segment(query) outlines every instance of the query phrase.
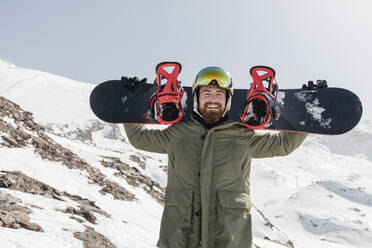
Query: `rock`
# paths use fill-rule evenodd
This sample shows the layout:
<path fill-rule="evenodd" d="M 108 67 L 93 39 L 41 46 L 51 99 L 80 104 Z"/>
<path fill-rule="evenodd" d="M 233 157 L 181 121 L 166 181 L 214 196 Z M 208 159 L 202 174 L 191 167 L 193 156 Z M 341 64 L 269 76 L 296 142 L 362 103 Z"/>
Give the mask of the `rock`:
<path fill-rule="evenodd" d="M 77 217 L 71 216 L 70 215 L 70 219 L 73 219 L 79 222 L 79 223 L 83 223 L 86 222 L 82 219 Z"/>
<path fill-rule="evenodd" d="M 105 185 L 100 191 L 102 194 L 109 193 L 114 196 L 115 199 L 125 200 L 129 200 L 132 201 L 135 199 L 136 199 L 134 194 L 131 193 L 125 189 L 115 182 L 111 182 L 111 183 Z"/>
<path fill-rule="evenodd" d="M 30 219 L 28 215 L 32 212 L 29 208 L 16 204 L 22 201 L 21 200 L 10 195 L 0 192 L 0 227 L 14 228 L 15 229 L 22 228 L 27 229 L 32 231 L 43 232 L 42 227 L 34 223 L 30 223 Z"/>
<path fill-rule="evenodd" d="M 15 216 L 8 211 L 2 210 L 0 210 L 0 220 L 2 224 L 3 227 L 14 228 L 18 228 L 18 227 Z"/>
<path fill-rule="evenodd" d="M 96 220 L 97 220 L 93 213 L 90 211 L 85 209 L 81 209 L 80 212 L 83 217 L 88 221 L 91 223 L 96 224 Z"/>
<path fill-rule="evenodd" d="M 33 146 L 34 145 L 37 148 L 42 149 L 46 149 L 48 145 L 47 146 L 47 142 L 43 139 L 39 137 L 33 137 L 31 142 Z"/>
<path fill-rule="evenodd" d="M 143 169 L 147 168 L 146 167 L 146 163 L 143 161 L 141 160 L 145 160 L 146 162 L 146 158 L 145 157 L 141 157 L 134 155 L 130 155 L 130 159 L 134 162 L 138 163 L 139 166 Z"/>
<path fill-rule="evenodd" d="M 130 185 L 143 188 L 149 194 L 160 203 L 163 204 L 164 200 L 165 189 L 156 182 L 149 177 L 141 174 L 137 168 L 132 167 L 127 164 L 123 162 L 118 158 L 112 157 L 103 157 L 101 164 L 106 167 L 118 170 L 113 175 L 124 178 Z M 141 161 L 140 157 L 133 156 L 132 159 L 136 162 Z"/>
<path fill-rule="evenodd" d="M 44 231 L 41 226 L 38 225 L 34 223 L 20 223 L 21 226 L 26 229 L 33 231 L 40 232 L 44 232 Z"/>
<path fill-rule="evenodd" d="M 69 208 L 62 212 L 79 215 L 84 218 L 92 224 L 96 224 L 96 218 L 93 213 L 93 211 L 108 218 L 111 216 L 100 209 L 94 202 L 75 195 L 71 195 L 66 192 L 61 192 L 46 184 L 34 179 L 27 176 L 21 172 L 17 171 L 0 171 L 0 187 L 6 188 L 23 192 L 28 193 L 40 195 L 49 198 L 55 199 L 61 201 L 65 201 L 62 197 L 67 197 L 74 201 L 78 202 L 80 205 L 80 210 Z M 123 189 L 115 189 L 116 193 L 110 192 L 118 197 L 122 197 L 119 194 L 126 195 L 128 199 L 133 196 L 128 195 L 120 191 Z M 4 201 L 0 196 L 0 203 Z M 8 202 L 11 202 L 7 199 L 4 199 Z M 31 225 L 30 228 L 34 228 Z"/>
<path fill-rule="evenodd" d="M 34 151 L 43 159 L 60 163 L 71 169 L 76 169 L 88 171 L 90 181 L 103 187 L 100 191 L 103 195 L 107 193 L 112 194 L 117 199 L 133 201 L 137 198 L 128 191 L 119 185 L 109 180 L 100 170 L 89 165 L 86 161 L 75 154 L 73 152 L 57 143 L 47 135 L 43 126 L 34 122 L 31 113 L 24 111 L 16 104 L 0 96 L 0 117 L 0 131 L 5 134 L 0 136 L 0 147 L 24 147 L 30 143 L 34 146 Z M 13 185 L 9 179 L 0 179 L 0 186 L 20 190 L 24 192 L 45 195 L 54 199 L 61 200 L 59 192 L 53 192 L 46 186 L 45 191 L 49 193 L 41 194 L 43 186 L 29 179 L 17 185 Z M 78 139 L 82 140 L 91 139 L 91 130 L 101 130 L 105 126 L 100 122 L 96 121 L 92 121 L 89 130 L 78 129 Z M 111 128 L 117 133 L 120 131 L 115 124 Z M 11 120 L 5 121 L 4 116 Z M 69 128 L 67 124 L 64 128 Z M 29 188 L 26 184 L 30 183 Z"/>
<path fill-rule="evenodd" d="M 97 220 L 93 213 L 90 210 L 80 207 L 80 209 L 75 209 L 71 207 L 66 208 L 66 210 L 57 210 L 66 213 L 67 213 L 80 216 L 82 217 L 89 222 L 93 224 L 96 224 L 96 220 Z M 77 219 L 75 216 L 74 219 Z"/>
<path fill-rule="evenodd" d="M 5 140 L 10 146 L 15 147 L 21 147 L 17 142 L 10 137 L 4 136 L 2 136 L 3 140 Z"/>
<path fill-rule="evenodd" d="M 64 192 L 64 195 L 72 200 L 77 202 L 80 204 L 80 208 L 83 209 L 91 211 L 102 215 L 106 217 L 107 218 L 111 218 L 111 216 L 109 214 L 102 210 L 97 206 L 96 206 L 94 201 L 90 201 L 89 199 L 83 198 L 77 195 L 71 195 L 66 192 Z"/>
<path fill-rule="evenodd" d="M 116 248 L 116 246 L 110 242 L 111 241 L 101 234 L 95 231 L 94 229 L 87 227 L 87 229 L 83 232 L 76 232 L 74 233 L 74 237 L 78 239 L 83 241 L 83 247 L 86 248 Z"/>
<path fill-rule="evenodd" d="M 46 184 L 34 179 L 27 176 L 21 172 L 17 171 L 0 171 L 0 187 L 2 187 L 27 193 L 35 194 L 47 197 L 49 198 L 61 200 L 62 193 L 56 189 L 53 188 Z"/>

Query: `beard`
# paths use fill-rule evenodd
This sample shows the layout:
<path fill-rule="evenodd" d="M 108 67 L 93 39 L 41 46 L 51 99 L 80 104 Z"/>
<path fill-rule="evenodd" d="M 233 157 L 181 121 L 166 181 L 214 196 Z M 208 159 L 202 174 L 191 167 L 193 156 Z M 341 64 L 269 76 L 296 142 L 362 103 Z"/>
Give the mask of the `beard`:
<path fill-rule="evenodd" d="M 204 119 L 207 124 L 212 124 L 216 123 L 221 119 L 224 112 L 225 112 L 225 108 L 220 104 L 216 103 L 205 103 L 204 105 L 199 108 L 199 112 L 200 112 Z M 212 109 L 208 108 L 209 105 L 215 105 L 218 107 L 214 109 Z"/>

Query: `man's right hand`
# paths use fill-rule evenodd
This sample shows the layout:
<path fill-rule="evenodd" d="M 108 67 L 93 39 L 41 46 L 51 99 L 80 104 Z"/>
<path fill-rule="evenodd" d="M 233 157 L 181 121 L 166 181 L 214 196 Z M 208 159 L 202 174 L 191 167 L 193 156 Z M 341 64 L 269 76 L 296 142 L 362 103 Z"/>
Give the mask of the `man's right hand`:
<path fill-rule="evenodd" d="M 328 87 L 327 82 L 326 80 L 317 80 L 315 84 L 313 81 L 308 81 L 308 83 L 307 84 L 303 84 L 302 89 L 311 90 L 317 90 L 322 88 L 326 88 Z"/>

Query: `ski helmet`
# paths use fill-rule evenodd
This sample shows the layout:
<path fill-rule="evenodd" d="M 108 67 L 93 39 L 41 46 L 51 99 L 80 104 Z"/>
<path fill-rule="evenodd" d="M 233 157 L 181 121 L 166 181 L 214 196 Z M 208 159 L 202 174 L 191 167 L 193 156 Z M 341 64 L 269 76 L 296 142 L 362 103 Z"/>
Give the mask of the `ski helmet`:
<path fill-rule="evenodd" d="M 226 115 L 226 112 L 230 110 L 231 106 L 231 101 L 233 94 L 233 88 L 232 79 L 228 71 L 224 70 L 223 68 L 217 67 L 206 67 L 198 73 L 192 86 L 192 90 L 194 101 L 194 112 L 198 113 L 201 116 L 199 112 L 198 99 L 198 90 L 200 87 L 209 85 L 215 83 L 221 88 L 226 90 L 227 94 L 226 95 L 226 109 L 222 116 Z"/>

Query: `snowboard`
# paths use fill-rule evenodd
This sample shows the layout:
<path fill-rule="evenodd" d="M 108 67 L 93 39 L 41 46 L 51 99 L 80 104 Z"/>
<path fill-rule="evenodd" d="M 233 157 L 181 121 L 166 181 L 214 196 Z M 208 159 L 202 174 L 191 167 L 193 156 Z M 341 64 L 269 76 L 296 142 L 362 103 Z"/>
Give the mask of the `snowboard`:
<path fill-rule="evenodd" d="M 277 93 L 276 100 L 280 109 L 280 117 L 276 120 L 272 119 L 269 124 L 265 129 L 270 130 L 283 130 L 297 132 L 331 135 L 335 135 L 342 134 L 349 131 L 355 127 L 361 118 L 362 112 L 362 105 L 360 99 L 352 92 L 346 89 L 328 87 L 330 88 L 310 89 L 279 89 Z M 90 106 L 95 115 L 104 122 L 115 123 L 127 123 L 160 124 L 157 120 L 152 117 L 150 111 L 150 101 L 157 89 L 156 84 L 141 83 L 133 87 L 129 87 L 123 84 L 122 80 L 111 80 L 102 83 L 96 86 L 91 93 L 90 98 Z M 228 113 L 228 118 L 233 121 L 240 121 L 240 115 L 244 109 L 248 91 L 247 89 L 234 89 L 231 109 Z M 193 109 L 193 103 L 192 88 L 187 86 L 182 86 L 187 97 L 186 102 L 186 108 L 182 121 L 190 120 Z"/>

